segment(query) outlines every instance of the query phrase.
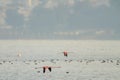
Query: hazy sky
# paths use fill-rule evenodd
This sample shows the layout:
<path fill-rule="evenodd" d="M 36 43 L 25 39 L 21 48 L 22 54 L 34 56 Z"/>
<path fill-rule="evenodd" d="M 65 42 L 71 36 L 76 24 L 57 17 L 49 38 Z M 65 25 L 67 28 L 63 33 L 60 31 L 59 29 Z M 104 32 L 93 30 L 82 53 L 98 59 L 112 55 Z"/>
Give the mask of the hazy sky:
<path fill-rule="evenodd" d="M 120 40 L 120 0 L 0 0 L 0 39 L 76 39 L 87 39 L 112 40 Z"/>

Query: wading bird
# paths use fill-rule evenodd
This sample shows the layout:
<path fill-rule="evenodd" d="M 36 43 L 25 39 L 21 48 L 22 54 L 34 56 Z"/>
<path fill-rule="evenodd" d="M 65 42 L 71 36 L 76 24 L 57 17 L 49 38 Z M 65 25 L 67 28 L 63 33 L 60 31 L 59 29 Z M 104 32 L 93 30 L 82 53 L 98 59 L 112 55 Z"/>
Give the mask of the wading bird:
<path fill-rule="evenodd" d="M 51 72 L 52 70 L 52 68 L 62 68 L 60 67 L 56 67 L 46 66 L 42 66 L 44 67 L 39 67 L 34 69 L 43 68 L 43 73 L 45 73 L 47 69 Z"/>

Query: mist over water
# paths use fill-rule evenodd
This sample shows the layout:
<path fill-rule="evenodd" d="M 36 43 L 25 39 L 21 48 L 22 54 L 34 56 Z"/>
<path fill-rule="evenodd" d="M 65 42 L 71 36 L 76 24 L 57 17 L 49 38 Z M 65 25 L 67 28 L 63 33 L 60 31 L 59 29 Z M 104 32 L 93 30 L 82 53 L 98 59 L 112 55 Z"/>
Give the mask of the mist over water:
<path fill-rule="evenodd" d="M 110 41 L 104 40 L 106 41 L 94 40 L 62 40 L 4 40 L 2 41 L 1 39 L 0 44 L 0 58 L 3 59 L 16 59 L 18 58 L 18 54 L 21 53 L 21 55 L 20 59 L 64 59 L 62 51 L 66 51 L 70 52 L 68 56 L 69 59 L 78 59 L 85 58 L 89 59 L 106 58 L 119 58 L 120 54 L 120 41 Z"/>

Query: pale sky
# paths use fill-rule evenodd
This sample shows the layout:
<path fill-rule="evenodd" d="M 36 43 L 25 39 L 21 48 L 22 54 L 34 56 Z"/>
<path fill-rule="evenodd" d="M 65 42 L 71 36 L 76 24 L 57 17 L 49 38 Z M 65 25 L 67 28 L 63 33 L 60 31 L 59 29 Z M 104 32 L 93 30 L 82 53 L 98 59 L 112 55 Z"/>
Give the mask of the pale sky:
<path fill-rule="evenodd" d="M 94 40 L 120 40 L 120 0 L 0 0 L 0 39 L 62 39 L 85 40 L 83 39 L 88 40 L 90 39 Z"/>

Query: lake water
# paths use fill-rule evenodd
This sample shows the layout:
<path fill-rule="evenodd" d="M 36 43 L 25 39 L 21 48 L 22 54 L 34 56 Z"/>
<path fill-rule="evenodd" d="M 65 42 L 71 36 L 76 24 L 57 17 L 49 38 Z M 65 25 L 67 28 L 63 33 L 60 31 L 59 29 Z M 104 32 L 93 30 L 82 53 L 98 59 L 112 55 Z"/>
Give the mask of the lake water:
<path fill-rule="evenodd" d="M 120 80 L 120 64 L 119 66 L 120 60 L 120 41 L 112 41 L 104 40 L 106 41 L 94 40 L 75 40 L 77 41 L 71 40 L 1 40 L 0 43 L 0 80 Z M 48 66 L 58 67 L 59 66 L 61 68 L 52 68 L 52 72 L 47 71 L 44 74 L 42 68 L 35 69 L 38 67 L 42 67 L 47 65 Z M 68 51 L 68 57 L 63 56 L 63 51 Z M 19 53 L 22 56 L 18 56 Z"/>

